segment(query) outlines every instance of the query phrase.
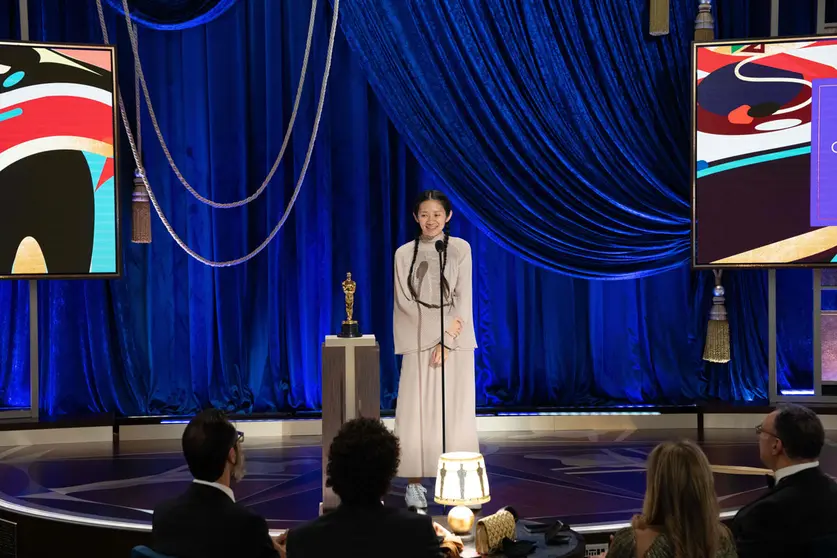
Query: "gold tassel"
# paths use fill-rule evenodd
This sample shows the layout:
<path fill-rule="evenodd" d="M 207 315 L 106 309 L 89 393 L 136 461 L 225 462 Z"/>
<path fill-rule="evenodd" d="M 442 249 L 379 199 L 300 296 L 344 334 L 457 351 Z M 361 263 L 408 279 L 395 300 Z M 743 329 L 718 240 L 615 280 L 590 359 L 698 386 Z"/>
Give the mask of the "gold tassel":
<path fill-rule="evenodd" d="M 137 243 L 146 244 L 151 243 L 152 238 L 151 231 L 151 216 L 150 199 L 142 179 L 142 171 L 136 168 L 133 182 L 134 186 L 132 197 L 132 242 Z"/>
<path fill-rule="evenodd" d="M 669 26 L 670 0 L 650 0 L 650 4 L 649 9 L 650 13 L 649 32 L 652 36 L 660 36 L 669 34 Z"/>
<path fill-rule="evenodd" d="M 714 20 L 712 14 L 711 0 L 699 0 L 698 14 L 695 21 L 695 31 L 694 38 L 696 42 L 706 41 L 710 41 L 714 40 Z"/>
<path fill-rule="evenodd" d="M 709 317 L 703 360 L 715 363 L 728 363 L 731 359 L 729 323 L 727 319 L 727 312 L 724 305 L 725 299 L 725 291 L 722 285 L 722 270 L 713 270 L 715 278 L 715 286 L 713 290 L 713 303 Z"/>

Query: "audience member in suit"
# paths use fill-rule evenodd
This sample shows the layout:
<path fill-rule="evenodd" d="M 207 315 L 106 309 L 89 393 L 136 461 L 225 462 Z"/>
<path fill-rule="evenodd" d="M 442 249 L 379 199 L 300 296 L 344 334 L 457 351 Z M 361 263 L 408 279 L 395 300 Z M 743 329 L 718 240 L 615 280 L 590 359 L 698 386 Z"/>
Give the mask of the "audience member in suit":
<path fill-rule="evenodd" d="M 632 520 L 632 526 L 618 531 L 612 538 L 606 558 L 733 558 L 737 557 L 731 533 L 719 520 L 719 510 L 712 471 L 705 455 L 699 447 L 690 441 L 677 442 L 665 442 L 657 446 L 649 456 L 643 512 Z"/>
<path fill-rule="evenodd" d="M 341 499 L 337 509 L 287 533 L 287 558 L 321 558 L 331 556 L 361 556 L 368 558 L 397 556 L 407 558 L 436 558 L 441 556 L 440 544 L 430 517 L 405 510 L 383 506 L 382 500 L 398 470 L 400 459 L 399 440 L 377 419 L 360 418 L 345 423 L 330 446 L 327 467 L 327 483 Z"/>
<path fill-rule="evenodd" d="M 820 470 L 818 458 L 824 443 L 824 430 L 821 421 L 813 411 L 799 405 L 785 405 L 769 414 L 757 428 L 760 456 L 763 463 L 774 472 L 775 483 L 766 494 L 740 510 L 735 519 L 733 529 L 740 557 L 745 558 L 796 557 L 837 555 L 837 484 Z"/>
<path fill-rule="evenodd" d="M 236 502 L 231 483 L 242 480 L 244 472 L 244 456 L 241 446 L 243 437 L 219 410 L 211 409 L 204 411 L 191 420 L 182 436 L 183 453 L 194 480 L 184 494 L 157 507 L 153 516 L 153 549 L 161 554 L 179 558 L 279 558 L 281 545 L 270 537 L 266 521 L 261 517 Z"/>

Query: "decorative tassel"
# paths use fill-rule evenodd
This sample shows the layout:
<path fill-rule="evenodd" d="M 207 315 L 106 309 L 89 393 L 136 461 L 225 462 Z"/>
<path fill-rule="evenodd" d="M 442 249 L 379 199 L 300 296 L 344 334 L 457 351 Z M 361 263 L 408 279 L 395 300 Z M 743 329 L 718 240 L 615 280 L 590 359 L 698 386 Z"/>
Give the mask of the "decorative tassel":
<path fill-rule="evenodd" d="M 142 179 L 142 171 L 136 168 L 133 182 L 134 186 L 132 197 L 132 242 L 137 243 L 146 244 L 151 243 L 152 239 L 151 232 L 151 216 L 150 199 Z"/>
<path fill-rule="evenodd" d="M 712 9 L 711 0 L 699 0 L 698 14 L 695 21 L 695 33 L 694 38 L 696 42 L 705 41 L 710 41 L 714 40 L 714 20 L 712 14 Z"/>
<path fill-rule="evenodd" d="M 715 363 L 726 363 L 731 360 L 729 324 L 727 318 L 727 312 L 724 305 L 725 299 L 725 291 L 721 281 L 723 272 L 719 270 L 713 270 L 715 278 L 715 285 L 713 291 L 713 305 L 710 311 L 703 360 Z"/>
<path fill-rule="evenodd" d="M 660 36 L 669 34 L 669 26 L 670 0 L 650 0 L 650 4 L 649 8 L 650 13 L 649 32 L 652 36 Z"/>

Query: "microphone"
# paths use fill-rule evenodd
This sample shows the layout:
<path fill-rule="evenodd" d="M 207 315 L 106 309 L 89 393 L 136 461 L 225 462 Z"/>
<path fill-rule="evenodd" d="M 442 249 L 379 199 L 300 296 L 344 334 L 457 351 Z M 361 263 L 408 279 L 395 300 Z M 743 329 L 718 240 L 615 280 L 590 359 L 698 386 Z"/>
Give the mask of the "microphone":
<path fill-rule="evenodd" d="M 437 240 L 435 244 L 435 248 L 438 253 L 439 259 L 439 297 L 440 319 L 440 337 L 441 359 L 441 393 L 442 445 L 442 453 L 446 453 L 447 449 L 446 444 L 446 398 L 444 342 L 445 340 L 444 299 L 444 275 L 442 266 L 443 262 L 443 255 L 445 248 L 445 242 L 441 240 Z"/>

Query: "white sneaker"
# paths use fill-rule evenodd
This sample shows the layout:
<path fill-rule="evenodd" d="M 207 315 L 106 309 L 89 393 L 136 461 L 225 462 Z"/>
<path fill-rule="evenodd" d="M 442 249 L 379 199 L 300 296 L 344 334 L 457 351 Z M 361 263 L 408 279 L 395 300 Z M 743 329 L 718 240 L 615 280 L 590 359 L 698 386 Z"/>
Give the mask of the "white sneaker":
<path fill-rule="evenodd" d="M 417 509 L 426 509 L 428 505 L 426 497 L 427 490 L 420 484 L 411 484 L 406 487 L 405 497 L 406 503 L 408 508 L 413 507 Z"/>

